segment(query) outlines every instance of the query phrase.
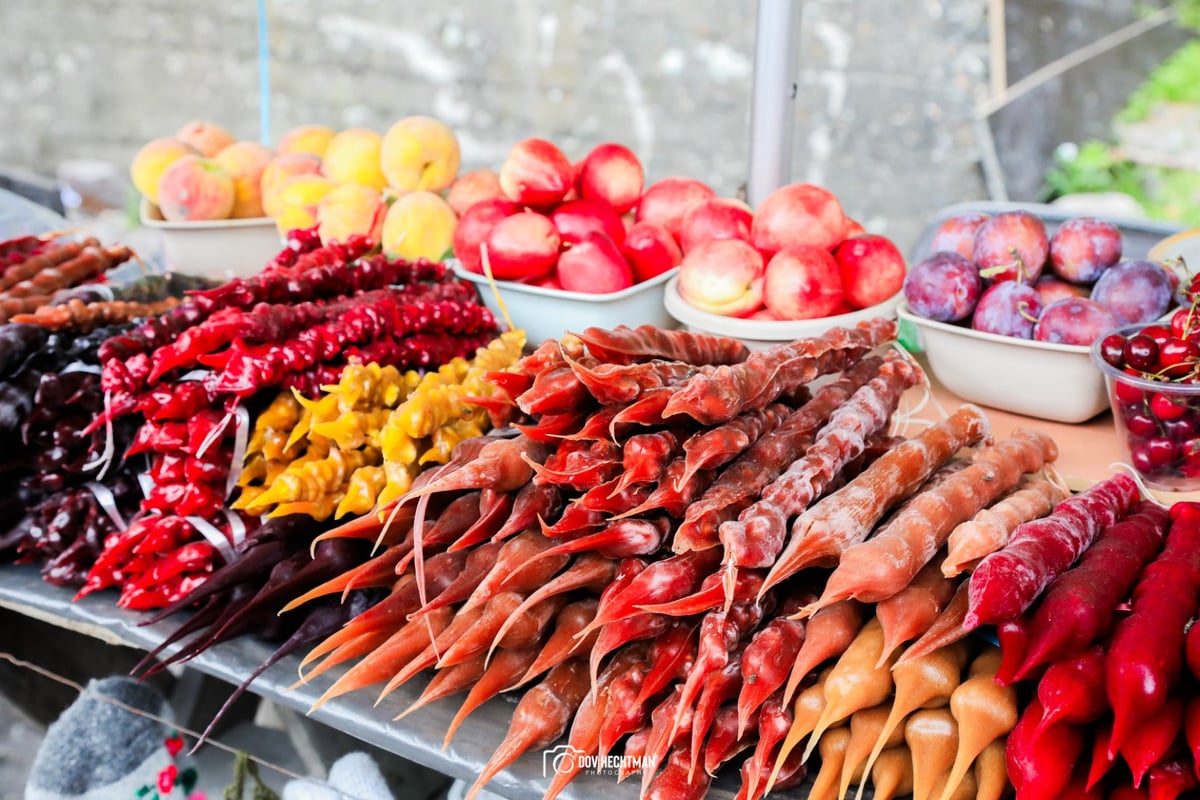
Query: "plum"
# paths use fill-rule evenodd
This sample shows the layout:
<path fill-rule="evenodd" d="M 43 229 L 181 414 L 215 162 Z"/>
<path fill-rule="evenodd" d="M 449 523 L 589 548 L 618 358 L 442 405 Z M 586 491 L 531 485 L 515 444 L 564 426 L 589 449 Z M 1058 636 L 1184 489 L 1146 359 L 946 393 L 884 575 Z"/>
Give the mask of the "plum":
<path fill-rule="evenodd" d="M 1122 325 L 1147 322 L 1163 315 L 1169 309 L 1172 299 L 1173 287 L 1167 272 L 1160 264 L 1151 261 L 1138 260 L 1122 262 L 1104 271 L 1091 292 L 1091 299 L 1110 309 Z"/>
<path fill-rule="evenodd" d="M 977 231 L 973 245 L 973 259 L 982 276 L 996 282 L 1015 280 L 1029 284 L 1034 283 L 1040 275 L 1045 265 L 1049 250 L 1049 243 L 1044 225 L 1038 217 L 1026 211 L 1013 211 L 999 214 L 984 221 Z"/>
<path fill-rule="evenodd" d="M 949 217 L 937 228 L 930 242 L 930 252 L 956 252 L 968 259 L 972 259 L 974 251 L 974 240 L 978 229 L 991 215 L 980 212 L 970 212 Z"/>
<path fill-rule="evenodd" d="M 952 322 L 966 319 L 975 307 L 983 288 L 983 282 L 973 264 L 961 254 L 949 252 L 939 252 L 915 265 L 904 280 L 903 289 L 907 304 L 914 314 L 937 321 Z"/>
<path fill-rule="evenodd" d="M 1090 291 L 1086 288 L 1078 286 L 1051 275 L 1042 275 L 1033 286 L 1040 296 L 1044 307 L 1060 300 L 1078 297 L 1087 297 Z"/>
<path fill-rule="evenodd" d="M 1036 322 L 1042 310 L 1041 300 L 1037 292 L 1029 285 L 1014 281 L 1005 281 L 989 287 L 980 298 L 972 317 L 972 327 L 977 330 L 1000 335 L 1026 339 L 1032 339 Z"/>
<path fill-rule="evenodd" d="M 1115 225 L 1095 217 L 1079 217 L 1067 221 L 1061 225 L 1050 240 L 1050 264 L 1054 273 L 1067 280 L 1079 283 L 1092 283 L 1107 269 L 1119 261 L 1122 253 L 1122 235 Z"/>
<path fill-rule="evenodd" d="M 1034 328 L 1033 338 L 1038 341 L 1061 344 L 1089 346 L 1097 339 L 1118 327 L 1120 322 L 1111 311 L 1090 299 L 1074 297 L 1056 301 L 1044 308 Z"/>

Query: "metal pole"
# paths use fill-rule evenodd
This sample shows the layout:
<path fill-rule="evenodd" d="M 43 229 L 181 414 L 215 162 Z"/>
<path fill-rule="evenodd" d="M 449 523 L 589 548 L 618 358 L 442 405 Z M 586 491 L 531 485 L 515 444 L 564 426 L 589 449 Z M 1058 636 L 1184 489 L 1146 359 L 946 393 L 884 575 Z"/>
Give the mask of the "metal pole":
<path fill-rule="evenodd" d="M 799 61 L 799 39 L 802 2 L 798 0 L 759 0 L 758 7 L 750 129 L 750 154 L 747 194 L 750 205 L 756 207 L 768 193 L 790 181 Z"/>

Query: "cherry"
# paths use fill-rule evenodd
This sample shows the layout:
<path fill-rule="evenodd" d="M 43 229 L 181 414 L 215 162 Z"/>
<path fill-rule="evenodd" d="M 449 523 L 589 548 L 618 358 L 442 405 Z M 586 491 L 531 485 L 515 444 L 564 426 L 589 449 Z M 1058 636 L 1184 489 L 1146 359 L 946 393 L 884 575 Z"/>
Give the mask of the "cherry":
<path fill-rule="evenodd" d="M 1111 333 L 1102 340 L 1100 346 L 1100 353 L 1105 362 L 1116 368 L 1124 367 L 1124 353 L 1126 341 L 1124 337 L 1118 333 Z"/>
<path fill-rule="evenodd" d="M 1156 467 L 1165 467 L 1170 465 L 1177 459 L 1179 452 L 1179 447 L 1177 443 L 1164 437 L 1156 437 L 1148 440 L 1144 445 L 1145 452 L 1151 463 Z"/>
<path fill-rule="evenodd" d="M 1188 410 L 1187 405 L 1177 402 L 1172 396 L 1162 393 L 1156 393 L 1151 398 L 1149 404 L 1151 413 L 1160 420 L 1173 420 L 1178 419 L 1186 414 Z"/>
<path fill-rule="evenodd" d="M 1181 446 L 1181 451 L 1185 459 L 1191 462 L 1195 462 L 1200 466 L 1200 437 L 1194 437 L 1183 442 Z"/>
<path fill-rule="evenodd" d="M 1124 358 L 1126 363 L 1135 369 L 1146 372 L 1153 372 L 1157 366 L 1159 350 L 1158 344 L 1153 338 L 1143 333 L 1139 333 L 1127 340 L 1124 350 Z"/>
<path fill-rule="evenodd" d="M 1147 336 L 1155 341 L 1157 345 L 1161 346 L 1167 339 L 1171 338 L 1172 334 L 1170 327 L 1160 324 L 1155 324 L 1144 327 L 1138 334 Z"/>
<path fill-rule="evenodd" d="M 1145 445 L 1143 444 L 1131 448 L 1130 458 L 1132 465 L 1139 474 L 1150 474 L 1153 470 L 1154 464 Z"/>
<path fill-rule="evenodd" d="M 1149 438 L 1158 434 L 1159 428 L 1157 421 L 1147 413 L 1138 411 L 1128 415 L 1125 421 L 1126 427 L 1129 433 L 1141 439 Z"/>
<path fill-rule="evenodd" d="M 1173 440 L 1181 442 L 1187 440 L 1195 435 L 1197 431 L 1195 421 L 1185 416 L 1177 419 L 1164 421 L 1162 427 L 1164 433 Z M 1134 430 L 1129 428 L 1131 432 Z"/>
<path fill-rule="evenodd" d="M 1178 338 L 1170 337 L 1159 346 L 1158 360 L 1161 367 L 1161 375 L 1172 377 L 1183 377 L 1193 370 L 1200 359 L 1200 345 Z"/>
<path fill-rule="evenodd" d="M 1196 326 L 1189 324 L 1192 320 L 1192 312 L 1190 308 L 1180 308 L 1173 313 L 1170 320 L 1170 328 L 1173 336 L 1180 339 L 1186 339 L 1191 332 L 1189 329 Z"/>
<path fill-rule="evenodd" d="M 1114 393 L 1119 401 L 1128 405 L 1138 405 L 1142 403 L 1144 399 L 1144 391 L 1133 384 L 1120 379 L 1114 379 Z M 1126 370 L 1126 374 L 1138 375 L 1135 371 Z"/>

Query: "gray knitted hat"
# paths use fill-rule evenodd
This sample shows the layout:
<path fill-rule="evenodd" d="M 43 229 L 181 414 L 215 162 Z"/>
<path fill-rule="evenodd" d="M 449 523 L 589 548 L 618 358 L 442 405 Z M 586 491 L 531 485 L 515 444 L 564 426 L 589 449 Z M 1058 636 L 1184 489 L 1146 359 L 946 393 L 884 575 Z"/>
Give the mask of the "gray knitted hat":
<path fill-rule="evenodd" d="M 134 714 L 101 698 L 108 697 L 163 718 L 171 718 L 171 710 L 164 698 L 150 686 L 122 677 L 90 681 L 86 690 L 49 728 L 35 759 L 25 793 L 26 800 L 116 800 L 121 797 L 136 800 L 182 800 L 195 781 L 194 770 L 179 771 L 174 758 L 184 744 L 176 732 L 154 721 Z"/>

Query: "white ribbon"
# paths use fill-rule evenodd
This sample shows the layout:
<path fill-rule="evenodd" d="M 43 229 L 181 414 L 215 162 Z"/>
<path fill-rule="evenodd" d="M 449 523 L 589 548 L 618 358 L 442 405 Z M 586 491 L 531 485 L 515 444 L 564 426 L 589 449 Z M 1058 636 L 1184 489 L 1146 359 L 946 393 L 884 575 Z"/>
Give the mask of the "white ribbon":
<path fill-rule="evenodd" d="M 236 413 L 231 411 L 226 414 L 222 419 L 207 435 L 200 445 L 196 453 L 196 457 L 202 458 L 210 447 L 221 439 L 225 430 L 234 417 Z"/>
<path fill-rule="evenodd" d="M 204 538 L 218 550 L 227 563 L 231 562 L 234 558 L 234 552 L 229 540 L 223 532 L 211 523 L 198 516 L 189 516 L 184 519 L 191 524 Z"/>
<path fill-rule="evenodd" d="M 115 448 L 113 425 L 111 414 L 111 391 L 106 391 L 104 396 L 105 432 L 105 448 L 98 456 L 84 465 L 83 469 L 87 471 L 101 467 L 98 478 L 103 478 L 113 460 Z"/>
<path fill-rule="evenodd" d="M 101 508 L 114 523 L 118 531 L 123 531 L 127 529 L 128 525 L 122 516 L 117 506 L 115 496 L 109 488 L 97 482 L 93 481 L 85 484 L 86 488 L 92 493 Z"/>
<path fill-rule="evenodd" d="M 232 461 L 229 468 L 225 490 L 225 499 L 229 498 L 235 489 L 243 467 L 247 449 L 250 430 L 250 418 L 248 410 L 243 405 L 237 405 L 234 410 L 236 422 L 234 437 L 234 447 L 232 455 Z"/>
<path fill-rule="evenodd" d="M 155 486 L 155 482 L 151 476 L 146 472 L 141 472 L 136 476 L 143 493 L 144 497 L 148 498 Z"/>
<path fill-rule="evenodd" d="M 102 368 L 98 365 L 88 364 L 81 361 L 76 361 L 69 364 L 60 371 L 60 374 L 81 373 L 86 373 L 98 375 L 102 374 Z"/>
<path fill-rule="evenodd" d="M 183 381 L 203 381 L 212 374 L 213 374 L 211 370 L 199 369 L 194 369 L 179 377 L 178 380 Z"/>
<path fill-rule="evenodd" d="M 244 520 L 238 512 L 224 507 L 222 510 L 230 525 L 230 533 L 234 547 L 238 547 L 245 541 L 247 534 L 247 527 Z"/>

